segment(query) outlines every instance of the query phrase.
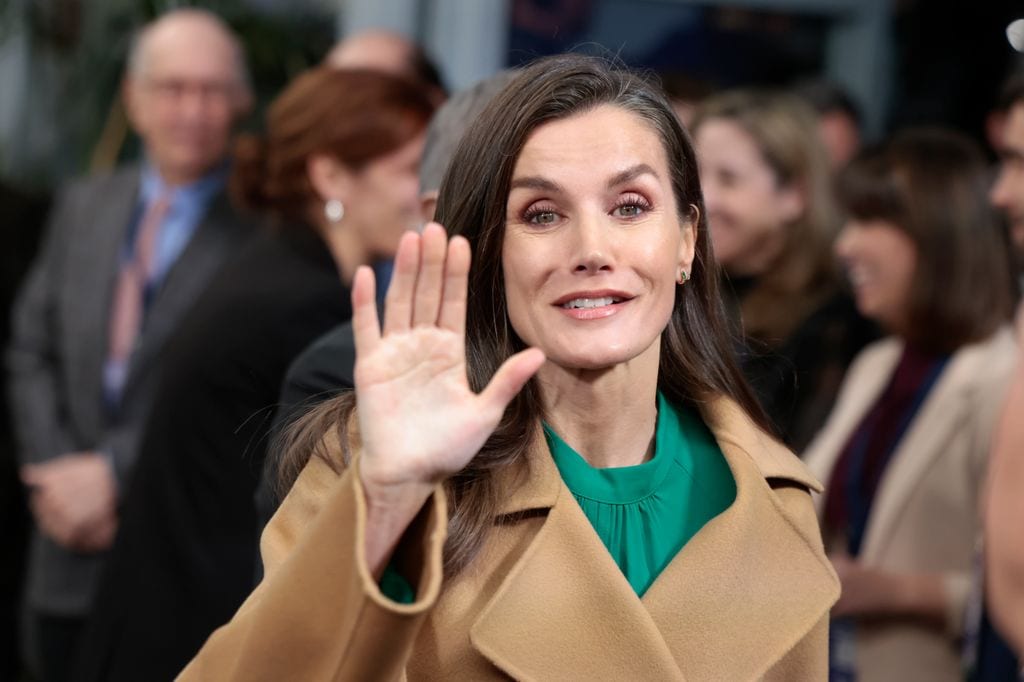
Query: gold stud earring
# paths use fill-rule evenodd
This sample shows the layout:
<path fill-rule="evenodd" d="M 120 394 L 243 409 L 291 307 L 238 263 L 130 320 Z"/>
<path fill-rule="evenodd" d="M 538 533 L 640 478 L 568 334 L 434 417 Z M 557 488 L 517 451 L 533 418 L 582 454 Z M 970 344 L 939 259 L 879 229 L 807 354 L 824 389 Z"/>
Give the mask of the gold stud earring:
<path fill-rule="evenodd" d="M 687 272 L 682 267 L 679 270 L 678 276 L 676 281 L 679 285 L 683 285 L 688 281 L 689 277 Z"/>

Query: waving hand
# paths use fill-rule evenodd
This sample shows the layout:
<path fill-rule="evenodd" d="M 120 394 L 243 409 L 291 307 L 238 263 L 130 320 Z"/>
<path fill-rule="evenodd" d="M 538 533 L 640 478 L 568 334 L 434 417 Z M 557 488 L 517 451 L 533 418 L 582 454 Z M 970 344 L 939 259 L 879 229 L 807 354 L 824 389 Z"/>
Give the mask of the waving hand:
<path fill-rule="evenodd" d="M 385 554 L 437 483 L 460 470 L 473 458 L 496 427 L 507 405 L 542 364 L 545 356 L 537 349 L 529 349 L 507 359 L 480 395 L 473 392 L 467 381 L 464 337 L 470 250 L 467 240 L 458 236 L 448 241 L 443 227 L 430 223 L 421 234 L 407 233 L 400 242 L 393 279 L 386 298 L 383 329 L 377 317 L 373 272 L 364 266 L 357 272 L 353 288 L 354 326 L 357 356 L 355 376 L 359 425 L 363 446 L 360 474 L 371 511 L 370 520 L 377 519 Z M 374 545 L 368 529 L 368 551 Z"/>

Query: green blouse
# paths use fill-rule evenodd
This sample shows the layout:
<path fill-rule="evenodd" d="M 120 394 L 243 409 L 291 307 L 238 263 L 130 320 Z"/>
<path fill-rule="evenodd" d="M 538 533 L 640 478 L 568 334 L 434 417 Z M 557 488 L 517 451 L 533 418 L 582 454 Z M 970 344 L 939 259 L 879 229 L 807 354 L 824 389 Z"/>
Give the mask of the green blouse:
<path fill-rule="evenodd" d="M 565 483 L 580 505 L 585 515 L 638 596 L 642 596 L 662 571 L 693 536 L 710 520 L 730 506 L 736 495 L 735 480 L 713 435 L 694 410 L 674 406 L 659 392 L 654 457 L 641 465 L 617 468 L 593 468 L 545 424 L 545 434 L 556 465 Z"/>
<path fill-rule="evenodd" d="M 561 476 L 587 518 L 638 596 L 642 596 L 662 571 L 690 539 L 709 521 L 731 505 L 736 495 L 735 480 L 713 435 L 693 409 L 674 407 L 659 391 L 654 457 L 641 465 L 617 468 L 593 468 L 545 423 L 544 430 L 548 445 Z M 416 598 L 413 587 L 389 565 L 381 578 L 380 587 L 385 595 L 398 603 L 411 603 Z"/>

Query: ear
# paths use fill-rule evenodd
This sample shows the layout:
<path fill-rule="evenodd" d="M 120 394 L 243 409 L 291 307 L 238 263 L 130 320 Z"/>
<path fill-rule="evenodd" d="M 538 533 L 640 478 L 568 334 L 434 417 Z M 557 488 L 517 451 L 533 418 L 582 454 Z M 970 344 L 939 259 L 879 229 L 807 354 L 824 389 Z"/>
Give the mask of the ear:
<path fill-rule="evenodd" d="M 329 156 L 322 154 L 313 154 L 307 159 L 306 168 L 307 176 L 314 191 L 322 201 L 337 199 L 346 204 L 352 192 L 353 174 L 344 164 Z"/>
<path fill-rule="evenodd" d="M 782 221 L 788 224 L 798 219 L 805 212 L 807 203 L 805 190 L 801 183 L 792 182 L 785 185 L 780 186 L 776 191 L 779 202 L 779 214 Z"/>
<path fill-rule="evenodd" d="M 433 222 L 439 195 L 438 190 L 433 190 L 424 192 L 420 195 L 420 212 L 423 223 Z"/>
<path fill-rule="evenodd" d="M 700 219 L 700 209 L 694 204 L 690 204 L 689 209 L 689 213 L 681 225 L 681 235 L 680 246 L 678 256 L 678 266 L 688 274 L 692 273 L 692 268 L 695 255 L 697 229 Z"/>

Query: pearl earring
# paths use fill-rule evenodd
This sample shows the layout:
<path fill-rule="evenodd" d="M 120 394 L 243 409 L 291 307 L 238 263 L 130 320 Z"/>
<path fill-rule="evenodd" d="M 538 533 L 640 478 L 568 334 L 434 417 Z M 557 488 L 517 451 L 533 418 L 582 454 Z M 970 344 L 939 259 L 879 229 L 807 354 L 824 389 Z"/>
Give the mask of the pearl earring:
<path fill-rule="evenodd" d="M 337 199 L 331 199 L 326 201 L 324 207 L 324 213 L 327 220 L 333 223 L 339 223 L 344 216 L 345 211 L 343 203 Z"/>

